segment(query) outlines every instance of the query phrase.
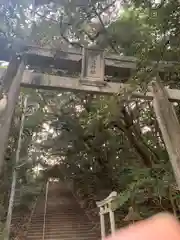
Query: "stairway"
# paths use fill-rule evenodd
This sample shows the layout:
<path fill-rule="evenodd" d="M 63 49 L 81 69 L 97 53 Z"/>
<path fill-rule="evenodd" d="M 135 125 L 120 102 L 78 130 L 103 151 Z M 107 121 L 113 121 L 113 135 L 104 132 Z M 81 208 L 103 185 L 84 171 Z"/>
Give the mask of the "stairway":
<path fill-rule="evenodd" d="M 47 200 L 46 220 L 45 223 L 45 235 L 44 240 L 96 240 L 101 239 L 99 235 L 93 227 L 95 227 L 85 214 L 84 210 L 80 208 L 80 207 L 76 200 L 72 194 L 62 182 L 50 182 L 49 184 Z M 43 239 L 43 232 L 44 214 L 45 196 L 42 196 L 39 201 L 33 216 L 31 222 L 27 235 L 27 240 L 39 240 Z"/>

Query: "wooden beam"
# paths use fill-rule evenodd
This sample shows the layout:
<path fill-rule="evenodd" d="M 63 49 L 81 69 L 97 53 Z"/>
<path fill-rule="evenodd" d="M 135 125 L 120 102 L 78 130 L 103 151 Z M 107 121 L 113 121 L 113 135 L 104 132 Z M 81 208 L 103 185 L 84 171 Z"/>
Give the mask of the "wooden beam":
<path fill-rule="evenodd" d="M 179 148 L 180 142 L 180 125 L 173 105 L 169 101 L 168 91 L 162 86 L 162 84 L 155 82 L 153 85 L 153 93 L 154 97 L 153 104 L 154 110 L 160 127 L 163 137 L 169 156 L 170 161 L 172 165 L 174 173 L 178 185 L 179 191 L 180 189 L 180 146 Z"/>
<path fill-rule="evenodd" d="M 38 55 L 39 56 L 53 58 L 56 56 L 56 58 L 60 58 L 66 60 L 70 60 L 76 62 L 78 62 L 82 60 L 83 56 L 83 51 L 80 49 L 70 49 L 58 51 L 58 56 L 57 53 L 57 49 L 41 48 L 37 47 L 33 47 L 26 53 L 27 55 L 27 57 L 32 55 L 36 56 Z M 108 66 L 112 66 L 116 67 L 125 68 L 135 69 L 136 67 L 137 58 L 133 57 L 121 56 L 113 54 L 114 55 L 108 54 L 106 54 L 105 57 L 105 65 Z"/>
<path fill-rule="evenodd" d="M 83 57 L 83 53 L 82 49 L 68 48 L 61 49 L 60 51 L 56 49 L 45 48 L 35 47 L 37 46 L 32 46 L 26 53 L 27 57 L 30 56 L 36 56 L 38 55 L 44 57 L 54 58 L 54 57 L 72 61 L 77 62 L 81 61 Z M 130 56 L 123 56 L 116 54 L 105 53 L 104 59 L 105 61 L 105 66 L 112 67 L 123 68 L 132 69 L 136 69 L 138 59 L 134 57 Z M 175 65 L 179 65 L 179 63 L 174 61 L 168 61 L 170 62 L 164 61 L 160 61 L 159 63 L 159 67 L 160 71 L 171 67 Z M 156 64 L 156 62 L 152 62 L 152 64 Z"/>
<path fill-rule="evenodd" d="M 38 88 L 51 90 L 56 89 L 56 90 L 75 91 L 82 91 L 95 93 L 100 94 L 116 94 L 120 92 L 121 91 L 130 91 L 131 87 L 130 85 L 126 84 L 107 82 L 103 82 L 103 84 L 100 82 L 84 81 L 82 82 L 80 78 L 63 77 L 38 73 L 34 73 L 29 71 L 25 71 L 23 77 L 21 84 L 21 86 L 25 87 Z M 139 92 L 134 92 L 133 96 L 137 97 L 149 99 L 152 99 L 152 94 L 153 93 L 149 92 L 147 94 L 137 93 Z M 180 99 L 180 94 L 179 96 L 179 101 Z"/>
<path fill-rule="evenodd" d="M 97 86 L 90 81 L 82 84 L 81 83 L 80 76 L 79 78 L 61 77 L 53 75 L 50 75 L 38 73 L 34 73 L 27 70 L 24 73 L 22 80 L 21 85 L 25 87 L 30 87 L 46 89 L 54 89 L 58 90 L 75 91 L 80 91 L 91 92 L 101 94 L 116 94 L 123 91 L 127 92 L 132 90 L 132 86 L 128 84 L 116 83 L 108 82 L 104 82 L 104 85 Z M 147 99 L 152 100 L 153 98 L 152 88 L 149 88 L 149 91 L 145 93 L 140 92 L 136 91 L 133 92 L 133 96 L 136 98 Z M 180 90 L 174 89 L 167 89 L 168 93 L 169 99 L 173 101 L 180 101 Z"/>
<path fill-rule="evenodd" d="M 11 75 L 11 79 L 9 79 L 8 84 L 6 91 L 7 97 L 7 105 L 4 111 L 0 117 L 0 173 L 1 173 L 4 160 L 4 156 L 8 141 L 9 130 L 10 130 L 12 118 L 14 111 L 15 105 L 19 95 L 19 92 L 22 75 L 25 67 L 23 62 L 22 62 L 18 59 L 13 59 L 10 63 L 8 68 L 6 71 L 5 76 L 5 80 L 6 78 L 7 73 L 10 78 Z M 16 69 L 15 73 L 13 71 Z M 16 66 L 19 65 L 18 67 Z"/>
<path fill-rule="evenodd" d="M 116 94 L 122 91 L 123 92 L 131 91 L 132 87 L 128 84 L 118 83 L 108 82 L 104 82 L 104 84 L 99 86 L 95 86 L 96 82 L 95 81 L 94 86 L 89 82 L 87 81 L 86 85 L 81 83 L 80 76 L 79 78 L 63 77 L 52 75 L 38 73 L 32 72 L 28 70 L 25 70 L 22 78 L 21 85 L 22 87 L 35 88 L 52 90 L 57 89 L 55 90 L 76 91 L 82 91 L 95 93 L 100 94 Z M 134 97 L 143 99 L 152 100 L 153 98 L 152 87 L 148 87 L 148 92 L 144 93 L 143 93 L 139 91 L 134 91 L 133 94 Z M 168 89 L 167 87 L 168 96 L 171 101 L 180 101 L 180 90 L 176 89 Z M 5 70 L 4 69 L 0 69 L 0 77 L 2 76 Z"/>

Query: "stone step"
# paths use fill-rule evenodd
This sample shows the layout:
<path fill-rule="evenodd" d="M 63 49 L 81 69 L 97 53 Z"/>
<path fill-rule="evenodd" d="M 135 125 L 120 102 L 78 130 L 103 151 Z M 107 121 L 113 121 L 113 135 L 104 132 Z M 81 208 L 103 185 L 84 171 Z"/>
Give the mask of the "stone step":
<path fill-rule="evenodd" d="M 90 237 L 87 235 L 85 236 L 79 237 L 73 236 L 75 237 L 70 236 L 65 238 L 66 237 L 62 237 L 62 238 L 58 236 L 45 236 L 45 238 L 43 239 L 48 240 L 97 240 L 100 238 L 96 237 Z M 27 240 L 40 240 L 42 239 L 42 235 L 41 237 L 37 236 L 33 237 L 27 237 Z"/>
<path fill-rule="evenodd" d="M 78 207 L 77 206 L 73 208 L 69 209 L 65 207 L 63 208 L 61 207 L 60 209 L 57 205 L 56 207 L 50 208 L 45 209 L 49 212 L 46 214 L 49 214 L 51 212 L 57 212 L 58 209 L 58 213 L 61 213 L 72 214 L 72 215 L 76 213 L 83 213 L 84 215 L 84 212 Z M 36 216 L 38 214 L 44 214 L 44 207 L 42 210 L 37 208 L 36 212 Z"/>
<path fill-rule="evenodd" d="M 45 232 L 49 232 L 47 231 L 54 232 L 61 233 L 63 232 L 68 234 L 68 231 L 75 234 L 79 232 L 80 231 L 82 233 L 87 233 L 87 231 L 91 233 L 91 232 L 94 233 L 94 228 L 79 228 L 81 229 L 75 228 L 67 228 L 57 229 L 57 227 L 53 228 L 53 227 L 51 228 L 49 227 L 45 229 Z M 31 234 L 35 234 L 33 233 L 37 234 L 38 230 L 40 233 L 42 229 L 43 231 L 43 226 L 42 228 L 30 229 L 32 230 L 28 232 L 29 236 Z"/>
<path fill-rule="evenodd" d="M 70 224 L 75 223 L 77 223 L 75 224 L 76 226 L 77 224 L 86 225 L 86 223 L 88 220 L 86 219 L 82 220 L 81 218 L 80 222 L 78 219 L 65 219 L 61 218 L 63 219 L 57 218 L 48 219 L 50 218 L 46 219 L 46 224 L 49 223 L 47 224 L 53 223 L 58 224 L 62 223 L 66 224 L 65 223 L 67 224 L 69 222 Z M 39 224 L 44 222 L 43 219 L 36 219 L 38 220 L 33 219 L 35 220 L 30 222 L 33 224 Z M 88 223 L 87 223 L 88 225 L 90 224 Z"/>
<path fill-rule="evenodd" d="M 67 232 L 63 232 L 63 229 L 61 232 L 49 231 L 47 232 L 46 230 L 45 235 L 47 236 L 51 235 L 56 236 L 66 237 L 71 236 L 82 236 L 87 235 L 91 236 L 95 236 L 97 235 L 93 232 L 91 232 L 89 231 L 88 233 L 84 231 L 82 233 L 81 231 L 77 232 L 78 231 L 74 232 L 70 232 L 72 231 Z M 37 235 L 41 236 L 42 234 L 42 232 L 37 233 L 33 232 L 35 233 L 30 233 L 29 232 L 28 237 L 37 236 Z"/>
<path fill-rule="evenodd" d="M 51 216 L 55 214 L 55 215 L 60 217 L 63 216 L 68 216 L 73 217 L 78 215 L 81 216 L 85 216 L 85 215 L 84 213 L 80 211 L 74 212 L 72 212 L 74 210 L 71 210 L 71 212 L 72 213 L 70 213 L 66 211 L 62 211 L 58 209 L 55 211 L 48 210 L 48 213 L 46 213 L 46 216 Z M 32 216 L 34 217 L 39 217 L 44 216 L 44 213 L 41 213 L 37 214 L 37 213 Z"/>
<path fill-rule="evenodd" d="M 75 219 L 60 219 L 56 218 L 58 219 L 51 218 L 53 219 L 48 218 L 47 220 L 46 218 L 46 225 L 50 224 L 54 224 L 58 225 L 62 223 L 68 225 L 69 222 L 69 225 L 73 225 L 71 224 L 74 223 L 74 225 L 89 225 L 92 224 L 90 225 L 94 224 L 90 222 L 89 224 L 88 220 L 84 220 L 84 222 L 81 218 L 81 220 Z M 34 223 L 35 225 L 44 223 L 43 219 L 36 219 L 38 220 L 31 221 L 32 226 Z"/>
<path fill-rule="evenodd" d="M 74 231 L 81 231 L 82 229 L 83 233 L 85 231 L 89 232 L 87 231 L 92 231 L 96 228 L 93 226 L 68 226 L 70 227 L 65 226 L 63 229 L 63 227 L 59 228 L 58 227 L 57 225 L 53 225 L 46 227 L 46 229 L 44 230 L 49 231 L 65 231 L 63 232 L 67 231 L 65 232 Z M 43 225 L 41 226 L 36 226 L 38 227 L 33 226 L 29 229 L 28 233 L 34 232 L 32 233 L 40 231 L 42 228 L 43 230 Z"/>
<path fill-rule="evenodd" d="M 46 215 L 46 222 L 49 222 L 49 220 L 56 222 L 60 222 L 65 221 L 65 222 L 70 221 L 74 221 L 74 222 L 76 221 L 84 223 L 84 222 L 89 221 L 84 215 L 82 218 L 80 214 L 78 217 L 73 217 L 75 218 L 71 217 L 68 218 L 67 216 L 66 218 L 54 216 L 50 217 L 52 216 L 47 217 Z M 30 221 L 32 222 L 36 221 L 37 222 L 42 222 L 44 221 L 44 217 L 36 217 L 38 218 L 34 218 Z"/>
<path fill-rule="evenodd" d="M 60 223 L 59 225 L 57 224 L 48 224 L 47 226 L 46 224 L 46 229 L 54 229 L 58 231 L 59 229 L 69 231 L 67 230 L 72 230 L 70 229 L 74 230 L 78 229 L 79 230 L 83 229 L 89 231 L 93 229 L 95 227 L 92 225 L 76 225 L 70 224 L 65 226 L 65 225 L 60 226 Z M 33 230 L 33 231 L 37 229 L 42 229 L 43 227 L 43 223 L 40 227 L 40 225 L 34 226 L 36 225 L 31 225 L 31 229 L 30 227 L 29 232 Z"/>
<path fill-rule="evenodd" d="M 45 216 L 46 218 L 46 220 L 50 218 L 51 219 L 57 220 L 55 219 L 63 220 L 61 219 L 67 220 L 71 219 L 74 220 L 79 219 L 77 220 L 81 219 L 81 221 L 89 221 L 89 220 L 88 216 L 84 214 L 83 216 L 83 214 L 69 215 L 65 213 L 63 218 L 63 214 L 60 214 L 56 215 L 56 213 L 53 213 L 49 214 Z M 33 221 L 35 220 L 39 220 L 44 219 L 44 214 L 39 215 L 33 216 L 31 220 Z"/>

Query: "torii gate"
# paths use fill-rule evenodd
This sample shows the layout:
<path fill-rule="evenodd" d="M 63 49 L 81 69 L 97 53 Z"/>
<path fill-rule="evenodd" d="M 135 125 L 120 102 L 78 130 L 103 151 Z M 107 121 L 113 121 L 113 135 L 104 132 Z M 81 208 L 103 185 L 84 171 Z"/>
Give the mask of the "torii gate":
<path fill-rule="evenodd" d="M 0 74 L 3 78 L 4 86 L 3 90 L 8 97 L 7 106 L 3 113 L 0 113 L 0 173 L 2 169 L 5 151 L 8 139 L 9 131 L 14 110 L 19 94 L 20 85 L 25 87 L 51 89 L 61 89 L 75 91 L 82 91 L 103 94 L 113 94 L 122 91 L 133 90 L 132 97 L 153 100 L 153 106 L 163 137 L 175 175 L 178 186 L 180 189 L 180 126 L 173 106 L 169 100 L 174 101 L 180 101 L 180 90 L 174 89 L 167 89 L 163 87 L 159 81 L 153 83 L 149 91 L 145 93 L 138 91 L 134 91 L 130 85 L 122 82 L 126 81 L 134 69 L 136 69 L 137 59 L 133 57 L 127 57 L 115 55 L 105 55 L 103 51 L 89 49 L 77 50 L 73 49 L 66 51 L 59 51 L 51 49 L 35 47 L 31 47 L 29 51 L 24 53 L 22 57 L 12 57 L 9 65 L 6 71 L 2 69 L 0 70 Z M 26 65 L 37 65 L 44 60 L 46 65 L 56 64 L 59 63 L 61 72 L 67 70 L 78 72 L 79 76 L 77 77 L 70 77 L 44 74 L 30 71 L 26 69 Z M 170 67 L 175 63 L 169 62 L 159 62 L 159 71 L 162 71 L 166 68 Z M 106 71 L 106 75 L 115 71 L 118 72 L 119 76 L 116 80 L 104 76 Z M 119 78 L 121 82 L 118 82 Z"/>

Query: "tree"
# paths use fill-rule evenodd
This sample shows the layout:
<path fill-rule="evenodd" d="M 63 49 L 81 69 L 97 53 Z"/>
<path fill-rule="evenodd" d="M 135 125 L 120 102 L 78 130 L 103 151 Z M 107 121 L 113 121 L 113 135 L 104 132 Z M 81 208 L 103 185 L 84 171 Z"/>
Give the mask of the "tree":
<path fill-rule="evenodd" d="M 39 102 L 40 115 L 33 114 L 31 119 L 27 120 L 28 132 L 28 137 L 24 139 L 24 146 L 22 152 L 22 160 L 27 154 L 27 150 L 31 150 L 27 159 L 35 159 L 35 165 L 40 161 L 45 170 L 44 178 L 55 176 L 65 180 L 73 181 L 75 191 L 83 198 L 87 200 L 87 207 L 94 207 L 96 199 L 101 199 L 113 189 L 119 192 L 119 203 L 121 207 L 120 214 L 125 217 L 124 212 L 128 212 L 130 206 L 144 218 L 162 210 L 167 210 L 179 215 L 179 195 L 158 124 L 154 115 L 151 102 L 132 99 L 130 94 L 120 93 L 116 96 L 99 96 L 94 94 L 54 92 L 50 91 L 33 91 L 29 94 Z M 144 90 L 152 79 L 159 72 L 158 65 L 161 60 L 179 61 L 179 5 L 178 1 L 162 1 L 161 5 L 156 5 L 151 1 L 133 1 L 123 3 L 117 20 L 112 16 L 107 18 L 107 11 L 112 12 L 112 2 L 100 1 L 87 5 L 78 5 L 71 0 L 71 4 L 67 1 L 60 3 L 56 1 L 52 4 L 46 1 L 36 1 L 36 20 L 31 38 L 35 42 L 44 46 L 54 46 L 61 50 L 61 42 L 74 46 L 89 45 L 93 47 L 101 47 L 108 51 L 112 51 L 121 54 L 138 57 L 138 68 L 133 73 L 132 78 L 127 81 L 131 84 L 137 85 Z M 168 86 L 179 87 L 179 71 L 178 66 L 172 66 L 160 73 L 163 83 Z M 33 173 L 32 168 L 33 164 L 27 165 L 20 168 L 21 181 L 27 182 L 28 177 L 26 171 L 31 166 L 29 174 Z M 10 154 L 15 147 L 15 132 L 10 139 Z M 158 64 L 150 65 L 151 60 L 156 60 Z M 176 108 L 179 116 L 179 104 Z M 52 165 L 50 160 L 55 161 Z M 120 225 L 124 224 L 121 220 Z"/>

